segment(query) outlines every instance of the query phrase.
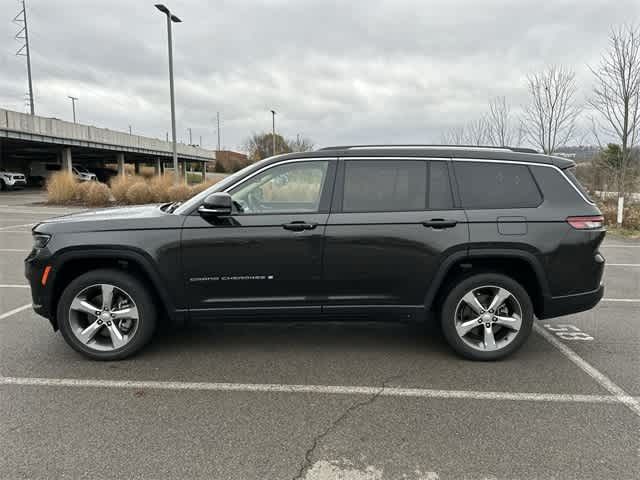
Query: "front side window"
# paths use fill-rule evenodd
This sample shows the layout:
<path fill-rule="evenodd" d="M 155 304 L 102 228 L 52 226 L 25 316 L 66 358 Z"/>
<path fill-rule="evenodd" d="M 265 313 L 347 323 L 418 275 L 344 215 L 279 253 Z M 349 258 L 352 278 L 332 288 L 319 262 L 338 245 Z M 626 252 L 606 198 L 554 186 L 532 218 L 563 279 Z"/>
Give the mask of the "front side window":
<path fill-rule="evenodd" d="M 252 214 L 308 212 L 318 212 L 321 196 L 327 173 L 329 161 L 304 161 L 278 165 L 263 171 L 234 188 L 229 192 L 239 213 Z"/>
<path fill-rule="evenodd" d="M 345 162 L 345 173 L 343 203 L 343 212 L 375 212 L 398 211 L 411 211 L 424 210 L 426 206 L 427 161 L 381 160 L 353 160 Z"/>
<path fill-rule="evenodd" d="M 463 207 L 469 209 L 497 209 L 520 208 L 531 208 L 539 206 L 542 201 L 540 192 L 528 167 L 524 165 L 495 162 L 475 162 L 455 161 L 454 165 Z"/>

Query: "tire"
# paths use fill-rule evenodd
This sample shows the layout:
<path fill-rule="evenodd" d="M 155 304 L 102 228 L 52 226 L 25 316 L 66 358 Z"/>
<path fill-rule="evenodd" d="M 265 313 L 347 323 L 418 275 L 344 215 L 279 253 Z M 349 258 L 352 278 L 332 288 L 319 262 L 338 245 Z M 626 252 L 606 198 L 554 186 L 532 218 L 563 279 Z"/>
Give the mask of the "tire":
<path fill-rule="evenodd" d="M 137 278 L 125 272 L 114 270 L 102 269 L 88 272 L 75 279 L 64 289 L 57 307 L 57 318 L 58 326 L 66 342 L 74 349 L 89 358 L 104 361 L 121 360 L 133 355 L 149 343 L 155 331 L 157 322 L 157 313 L 150 293 Z M 108 289 L 112 290 L 110 307 L 103 310 L 105 293 Z M 95 313 L 86 307 L 97 308 Z M 83 337 L 88 341 L 80 341 Z"/>
<path fill-rule="evenodd" d="M 518 282 L 507 276 L 495 273 L 482 273 L 465 278 L 451 290 L 445 299 L 441 313 L 441 324 L 443 333 L 448 343 L 459 355 L 470 360 L 483 361 L 499 360 L 508 356 L 520 348 L 531 333 L 534 317 L 532 301 L 526 291 Z M 494 300 L 497 308 L 489 310 Z M 462 335 L 468 329 L 467 333 Z"/>

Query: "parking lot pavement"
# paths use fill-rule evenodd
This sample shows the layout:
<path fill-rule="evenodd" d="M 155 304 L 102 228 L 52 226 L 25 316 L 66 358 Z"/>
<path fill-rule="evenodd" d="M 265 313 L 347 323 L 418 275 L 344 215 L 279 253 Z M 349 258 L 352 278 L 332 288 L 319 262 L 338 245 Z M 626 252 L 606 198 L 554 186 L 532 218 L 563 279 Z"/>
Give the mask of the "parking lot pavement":
<path fill-rule="evenodd" d="M 608 237 L 602 250 L 607 259 L 605 300 L 592 311 L 540 322 L 525 347 L 507 360 L 494 363 L 467 362 L 453 355 L 438 333 L 419 325 L 367 323 L 282 323 L 207 325 L 159 336 L 151 346 L 129 361 L 103 363 L 87 361 L 71 350 L 43 319 L 32 313 L 22 262 L 30 245 L 29 225 L 64 210 L 35 205 L 31 194 L 16 199 L 0 195 L 0 424 L 0 479 L 39 478 L 192 478 L 420 479 L 603 478 L 630 479 L 640 478 L 640 265 L 640 243 Z"/>

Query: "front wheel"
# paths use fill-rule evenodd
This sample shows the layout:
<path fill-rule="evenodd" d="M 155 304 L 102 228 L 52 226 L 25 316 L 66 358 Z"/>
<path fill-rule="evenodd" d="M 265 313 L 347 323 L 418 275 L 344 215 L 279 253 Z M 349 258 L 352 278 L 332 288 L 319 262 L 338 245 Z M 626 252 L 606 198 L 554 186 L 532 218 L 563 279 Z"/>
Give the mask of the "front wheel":
<path fill-rule="evenodd" d="M 496 360 L 506 357 L 521 347 L 530 334 L 533 323 L 533 307 L 529 296 L 523 287 L 513 279 L 501 274 L 478 274 L 462 280 L 447 296 L 443 306 L 441 320 L 443 332 L 448 342 L 456 352 L 466 358 L 474 360 Z"/>
<path fill-rule="evenodd" d="M 58 326 L 65 340 L 72 348 L 90 358 L 98 360 L 121 360 L 134 354 L 142 348 L 150 341 L 156 326 L 156 310 L 150 294 L 136 277 L 117 270 L 95 270 L 82 275 L 71 282 L 65 289 L 58 304 L 57 313 Z"/>

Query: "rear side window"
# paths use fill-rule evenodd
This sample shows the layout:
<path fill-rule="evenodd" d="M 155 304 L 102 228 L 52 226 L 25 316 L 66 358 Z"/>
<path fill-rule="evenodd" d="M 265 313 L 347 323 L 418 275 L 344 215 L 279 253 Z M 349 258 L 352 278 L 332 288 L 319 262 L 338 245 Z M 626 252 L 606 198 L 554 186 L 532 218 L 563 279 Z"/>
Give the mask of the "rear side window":
<path fill-rule="evenodd" d="M 426 206 L 427 161 L 381 160 L 364 161 L 358 160 L 345 161 L 345 179 L 344 183 L 343 212 L 371 212 L 424 210 Z"/>
<path fill-rule="evenodd" d="M 471 209 L 487 209 L 528 208 L 537 207 L 543 201 L 539 190 L 528 167 L 523 165 L 505 163 L 477 162 L 456 162 L 454 164 L 463 208 Z"/>
<path fill-rule="evenodd" d="M 568 168 L 563 170 L 566 175 L 571 182 L 582 194 L 587 200 L 593 203 L 593 201 L 590 196 L 588 191 L 580 182 L 577 178 L 575 174 L 575 167 L 571 167 L 573 168 Z"/>

